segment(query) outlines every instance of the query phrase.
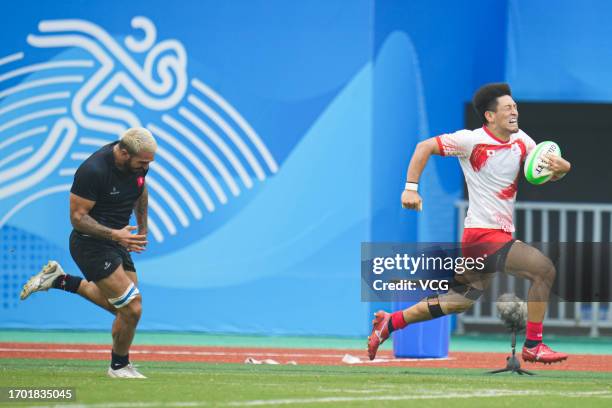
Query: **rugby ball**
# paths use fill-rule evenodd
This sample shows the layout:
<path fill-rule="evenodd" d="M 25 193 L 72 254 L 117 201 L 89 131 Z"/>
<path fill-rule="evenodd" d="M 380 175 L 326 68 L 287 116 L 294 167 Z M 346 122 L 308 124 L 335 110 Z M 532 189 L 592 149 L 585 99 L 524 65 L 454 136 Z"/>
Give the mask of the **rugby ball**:
<path fill-rule="evenodd" d="M 538 143 L 536 146 L 528 155 L 524 164 L 524 173 L 528 182 L 535 185 L 540 185 L 549 181 L 552 177 L 552 171 L 546 168 L 542 160 L 544 155 L 548 154 L 552 154 L 557 156 L 561 156 L 561 151 L 559 146 L 555 142 L 549 141 Z"/>

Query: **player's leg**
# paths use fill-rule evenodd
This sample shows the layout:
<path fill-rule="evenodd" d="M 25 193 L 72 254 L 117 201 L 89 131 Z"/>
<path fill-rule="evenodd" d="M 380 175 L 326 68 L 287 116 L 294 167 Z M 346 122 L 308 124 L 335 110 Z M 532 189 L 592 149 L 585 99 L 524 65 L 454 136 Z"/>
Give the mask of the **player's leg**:
<path fill-rule="evenodd" d="M 95 283 L 117 311 L 112 331 L 113 343 L 113 349 L 117 354 L 126 355 L 129 351 L 141 313 L 141 298 L 140 294 L 132 295 L 128 292 L 135 290 L 135 286 L 124 270 L 122 265 L 119 265 L 117 269 L 109 276 Z"/>
<path fill-rule="evenodd" d="M 429 296 L 418 303 L 404 310 L 396 312 L 403 319 L 396 318 L 398 323 L 392 331 L 398 329 L 402 328 L 409 324 L 428 320 L 450 314 L 456 314 L 461 313 L 471 308 L 475 301 L 479 298 L 490 282 L 491 275 L 471 271 L 464 274 L 455 276 L 451 289 L 447 293 L 440 295 Z"/>
<path fill-rule="evenodd" d="M 62 290 L 71 293 L 75 293 L 108 311 L 115 315 L 116 310 L 108 301 L 93 282 L 90 282 L 78 276 L 66 274 L 60 264 L 55 261 L 49 261 L 37 274 L 32 276 L 24 285 L 20 297 L 22 301 L 28 298 L 32 293 L 52 289 Z"/>
<path fill-rule="evenodd" d="M 76 293 L 86 299 L 108 311 L 116 316 L 117 310 L 114 306 L 110 304 L 108 300 L 94 282 L 90 282 L 82 279 Z M 136 285 L 138 284 L 137 279 L 136 271 L 132 271 L 124 270 L 130 280 Z"/>
<path fill-rule="evenodd" d="M 528 318 L 525 343 L 523 349 L 523 359 L 527 361 L 550 363 L 565 360 L 569 355 L 552 351 L 549 347 L 542 343 L 543 324 L 551 288 L 555 282 L 556 270 L 552 261 L 537 249 L 517 240 L 511 247 L 506 260 L 505 269 L 507 273 L 527 279 L 531 281 L 531 286 L 528 293 L 527 305 L 528 309 Z"/>
<path fill-rule="evenodd" d="M 55 261 L 49 261 L 42 269 L 39 273 L 31 277 L 24 286 L 21 292 L 21 300 L 24 300 L 34 292 L 45 291 L 52 289 L 62 290 L 71 293 L 75 293 L 97 305 L 113 314 L 116 314 L 116 310 L 100 290 L 94 283 L 74 275 L 66 274 L 60 264 Z M 128 273 L 128 277 L 136 283 L 136 275 L 133 271 Z"/>
<path fill-rule="evenodd" d="M 375 358 L 378 348 L 390 335 L 393 331 L 403 329 L 409 324 L 425 321 L 451 314 L 457 314 L 468 310 L 481 295 L 488 285 L 492 277 L 492 274 L 469 271 L 461 275 L 456 275 L 449 291 L 445 294 L 429 296 L 409 308 L 391 313 L 379 311 L 375 314 L 372 333 L 368 338 L 368 353 L 371 360 Z"/>
<path fill-rule="evenodd" d="M 132 342 L 135 330 L 141 315 L 141 298 L 137 287 L 132 279 L 135 279 L 135 269 L 130 256 L 125 248 L 113 242 L 87 239 L 82 238 L 73 232 L 70 241 L 70 253 L 85 277 L 97 287 L 97 291 L 89 286 L 86 286 L 88 296 L 101 302 L 100 295 L 111 305 L 115 312 L 115 318 L 112 331 L 113 339 L 112 359 L 108 374 L 113 377 L 132 378 L 144 378 L 129 364 L 129 348 Z M 131 271 L 131 280 L 126 269 Z"/>
<path fill-rule="evenodd" d="M 122 258 L 125 264 L 130 265 L 129 269 L 134 270 L 133 262 L 126 250 L 112 243 L 84 237 L 73 231 L 70 236 L 70 252 L 73 258 L 87 279 L 65 273 L 57 261 L 49 261 L 38 274 L 32 276 L 24 286 L 21 295 L 22 301 L 36 291 L 46 291 L 51 288 L 62 290 L 72 293 L 76 293 L 113 314 L 116 314 L 116 309 L 108 302 L 107 298 L 93 282 L 108 275 L 112 271 L 111 266 L 116 267 L 114 258 Z M 131 280 L 136 280 L 134 272 Z"/>
<path fill-rule="evenodd" d="M 83 279 L 80 284 L 78 288 L 76 293 L 95 304 L 108 311 L 114 315 L 116 315 L 116 309 L 110 304 L 108 300 L 94 282 L 90 282 Z"/>
<path fill-rule="evenodd" d="M 95 283 L 98 280 L 107 276 L 122 262 L 125 270 L 131 271 L 126 273 L 132 281 L 137 285 L 135 269 L 133 262 L 127 250 L 116 243 L 95 241 L 85 239 L 73 232 L 70 237 L 70 251 L 73 258 L 88 280 L 81 280 L 76 292 L 83 297 L 113 314 L 116 314 L 117 310 L 108 300 Z M 61 285 L 61 280 L 57 280 L 52 286 L 57 288 L 72 291 Z M 70 280 L 75 278 L 65 274 Z"/>
<path fill-rule="evenodd" d="M 506 262 L 506 272 L 530 280 L 532 283 L 528 293 L 528 320 L 534 322 L 543 322 L 546 311 L 551 288 L 554 283 L 556 272 L 554 265 L 550 260 L 538 250 L 520 241 L 516 241 L 509 252 Z"/>
<path fill-rule="evenodd" d="M 125 269 L 126 267 L 124 266 L 126 274 L 131 281 L 136 285 L 138 285 L 138 280 L 136 272 L 133 270 L 131 270 Z"/>
<path fill-rule="evenodd" d="M 142 307 L 141 296 L 136 286 L 124 269 L 122 263 L 108 276 L 99 280 L 95 283 L 103 294 L 107 297 L 109 302 L 116 310 L 116 316 L 112 328 L 113 345 L 111 367 L 109 370 L 109 376 L 118 377 L 143 378 L 131 366 L 129 360 L 129 352 L 142 311 Z M 136 372 L 139 376 L 130 376 Z M 123 375 L 125 370 L 127 375 Z M 131 274 L 136 275 L 132 271 Z"/>

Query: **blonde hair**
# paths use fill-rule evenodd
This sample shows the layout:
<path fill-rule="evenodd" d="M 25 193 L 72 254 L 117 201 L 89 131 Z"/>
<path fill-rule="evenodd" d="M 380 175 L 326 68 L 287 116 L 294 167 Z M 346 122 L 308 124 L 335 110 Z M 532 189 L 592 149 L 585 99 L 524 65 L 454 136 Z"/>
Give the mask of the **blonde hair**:
<path fill-rule="evenodd" d="M 157 143 L 149 130 L 144 128 L 132 128 L 125 131 L 119 143 L 120 147 L 126 150 L 131 154 L 137 155 L 138 153 L 143 152 L 155 153 L 157 149 Z"/>

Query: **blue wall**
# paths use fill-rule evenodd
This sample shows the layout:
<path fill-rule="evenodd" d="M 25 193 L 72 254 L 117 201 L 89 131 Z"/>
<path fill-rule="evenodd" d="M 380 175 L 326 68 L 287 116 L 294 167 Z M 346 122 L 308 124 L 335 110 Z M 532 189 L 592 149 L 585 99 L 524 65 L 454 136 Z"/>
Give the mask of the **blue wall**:
<path fill-rule="evenodd" d="M 463 127 L 464 105 L 481 83 L 510 79 L 518 98 L 556 98 L 566 94 L 605 98 L 604 90 L 587 85 L 594 67 L 574 61 L 588 51 L 564 42 L 565 59 L 558 58 L 560 79 L 578 68 L 583 81 L 561 81 L 545 74 L 556 47 L 553 40 L 572 17 L 570 3 L 546 12 L 550 35 L 542 35 L 536 20 L 545 2 L 479 0 L 470 2 L 374 1 L 191 1 L 174 8 L 161 1 L 50 3 L 42 0 L 21 3 L 0 16 L 4 57 L 13 55 L 0 66 L 0 221 L 2 244 L 0 295 L 0 327 L 69 328 L 108 329 L 111 317 L 77 297 L 51 290 L 19 303 L 20 285 L 49 258 L 58 259 L 69 273 L 79 273 L 68 253 L 68 191 L 75 167 L 102 142 L 114 140 L 118 129 L 137 123 L 151 127 L 161 147 L 147 180 L 151 193 L 151 243 L 146 253 L 135 256 L 144 303 L 141 329 L 194 330 L 221 332 L 362 335 L 368 332 L 368 312 L 379 306 L 360 303 L 359 250 L 362 241 L 453 241 L 456 222 L 453 203 L 461 194 L 461 176 L 456 160 L 433 158 L 421 183 L 426 209 L 419 215 L 400 210 L 399 198 L 411 152 L 419 140 Z M 157 33 L 149 45 L 143 32 L 129 25 L 134 16 L 146 16 Z M 586 14 L 580 38 L 597 35 L 603 52 L 605 27 L 589 25 Z M 88 31 L 65 19 L 78 19 L 98 25 L 99 33 Z M 116 74 L 132 82 L 109 89 Z M 88 40 L 67 46 L 66 34 Z M 150 78 L 129 66 L 146 67 L 151 64 Z M 109 110 L 95 110 L 96 96 Z M 51 36 L 56 43 L 43 47 L 44 38 Z M 83 45 L 88 41 L 98 45 L 99 52 Z M 128 36 L 144 49 L 129 47 Z M 536 53 L 537 40 L 546 51 Z M 114 41 L 124 54 L 107 44 Z M 106 74 L 95 82 L 104 66 Z"/>
<path fill-rule="evenodd" d="M 509 6 L 507 60 L 506 77 L 512 83 L 514 93 L 523 100 L 581 102 L 612 102 L 612 87 L 609 86 L 612 69 L 612 27 L 609 22 L 612 11 L 612 3 L 605 0 L 591 0 L 580 4 L 567 0 L 555 1 L 554 8 L 546 1 L 510 0 Z"/>

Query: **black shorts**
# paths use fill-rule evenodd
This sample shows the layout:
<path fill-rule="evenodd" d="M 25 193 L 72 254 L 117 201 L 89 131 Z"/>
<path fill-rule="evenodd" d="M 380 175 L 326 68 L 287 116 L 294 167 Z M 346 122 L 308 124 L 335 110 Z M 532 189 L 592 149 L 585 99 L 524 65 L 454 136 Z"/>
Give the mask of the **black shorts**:
<path fill-rule="evenodd" d="M 517 240 L 513 238 L 491 255 L 488 258 L 485 262 L 485 268 L 484 272 L 489 273 L 495 273 L 499 272 L 502 273 L 506 272 L 506 261 L 510 250 L 512 246 Z"/>
<path fill-rule="evenodd" d="M 494 274 L 500 272 L 505 272 L 505 267 L 508 254 L 512 246 L 517 240 L 513 238 L 505 243 L 493 253 L 487 257 L 482 270 L 475 270 L 479 273 L 473 274 L 468 280 L 461 275 L 455 274 L 449 286 L 454 291 L 462 295 L 471 300 L 476 301 L 485 292 L 477 287 L 484 286 L 486 290 L 486 284 L 489 280 L 488 274 Z M 486 243 L 480 245 L 472 246 L 471 250 L 477 252 L 488 252 L 492 248 Z M 482 284 L 476 284 L 477 282 Z"/>
<path fill-rule="evenodd" d="M 73 230 L 70 236 L 70 253 L 73 259 L 80 269 L 87 280 L 95 282 L 107 277 L 111 274 L 122 264 L 125 271 L 131 271 L 135 272 L 135 267 L 130 254 L 125 247 L 113 241 L 103 240 L 84 235 L 74 230 Z"/>

